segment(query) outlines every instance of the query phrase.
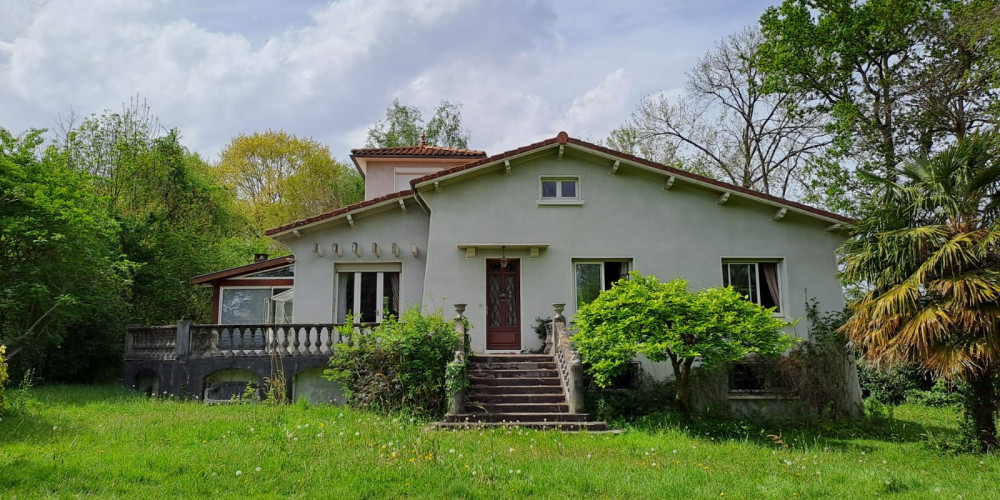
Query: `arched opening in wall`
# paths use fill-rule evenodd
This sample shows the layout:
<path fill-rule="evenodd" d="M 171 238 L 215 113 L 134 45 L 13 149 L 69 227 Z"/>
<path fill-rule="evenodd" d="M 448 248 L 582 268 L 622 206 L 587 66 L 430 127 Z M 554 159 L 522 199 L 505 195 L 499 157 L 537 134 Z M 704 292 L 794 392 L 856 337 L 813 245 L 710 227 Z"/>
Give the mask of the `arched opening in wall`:
<path fill-rule="evenodd" d="M 334 404 L 339 405 L 347 402 L 339 383 L 326 379 L 323 375 L 324 367 L 316 367 L 303 370 L 293 377 L 292 396 L 293 401 L 305 400 L 312 404 Z"/>
<path fill-rule="evenodd" d="M 143 369 L 136 373 L 133 383 L 133 388 L 138 391 L 150 395 L 157 394 L 159 391 L 159 377 L 153 370 L 147 369 Z"/>
<path fill-rule="evenodd" d="M 207 402 L 219 402 L 237 400 L 248 397 L 262 398 L 262 386 L 263 378 L 259 375 L 248 370 L 237 368 L 218 370 L 206 376 L 204 380 L 204 392 L 203 399 Z"/>

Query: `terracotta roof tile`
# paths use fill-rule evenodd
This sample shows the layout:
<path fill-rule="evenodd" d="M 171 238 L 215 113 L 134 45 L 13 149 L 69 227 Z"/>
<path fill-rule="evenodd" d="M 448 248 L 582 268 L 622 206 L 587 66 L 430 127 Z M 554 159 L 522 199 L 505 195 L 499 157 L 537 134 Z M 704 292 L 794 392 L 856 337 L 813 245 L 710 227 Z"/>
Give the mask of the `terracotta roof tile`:
<path fill-rule="evenodd" d="M 479 160 L 430 174 L 410 181 L 414 192 L 418 184 L 492 163 L 536 149 L 556 144 L 570 143 L 617 157 L 627 161 L 660 170 L 668 174 L 702 183 L 713 185 L 725 190 L 740 193 L 747 196 L 790 207 L 816 215 L 846 223 L 850 223 L 854 220 L 845 216 L 761 192 L 727 183 L 624 153 L 591 143 L 570 137 L 564 132 L 560 132 L 558 136 Z"/>
<path fill-rule="evenodd" d="M 393 193 L 354 204 L 343 207 L 324 213 L 264 231 L 266 235 L 270 236 L 324 220 L 343 215 L 356 210 L 374 205 L 397 198 L 401 198 L 413 195 L 413 190 L 405 190 Z"/>
<path fill-rule="evenodd" d="M 357 156 L 369 157 L 374 156 L 386 156 L 397 157 L 401 156 L 410 157 L 416 156 L 437 157 L 486 157 L 485 151 L 456 148 L 451 148 L 421 145 L 413 146 L 385 148 L 364 148 L 351 150 L 352 155 Z"/>
<path fill-rule="evenodd" d="M 698 182 L 713 185 L 725 190 L 740 193 L 747 196 L 786 206 L 819 216 L 847 223 L 853 222 L 851 218 L 800 203 L 720 181 L 657 163 L 570 137 L 561 131 L 558 136 L 495 155 L 443 170 L 412 180 L 410 184 L 413 189 L 401 191 L 341 208 L 265 231 L 266 235 L 270 236 L 327 219 L 333 218 L 353 211 L 394 199 L 413 195 L 416 185 L 425 182 L 496 162 L 510 157 L 555 144 L 570 143 L 662 171 L 668 174 Z M 455 151 L 463 151 L 484 155 L 482 151 L 460 150 L 427 146 L 417 146 L 408 148 L 352 149 L 355 154 L 364 151 L 377 151 L 424 150 L 437 149 Z"/>

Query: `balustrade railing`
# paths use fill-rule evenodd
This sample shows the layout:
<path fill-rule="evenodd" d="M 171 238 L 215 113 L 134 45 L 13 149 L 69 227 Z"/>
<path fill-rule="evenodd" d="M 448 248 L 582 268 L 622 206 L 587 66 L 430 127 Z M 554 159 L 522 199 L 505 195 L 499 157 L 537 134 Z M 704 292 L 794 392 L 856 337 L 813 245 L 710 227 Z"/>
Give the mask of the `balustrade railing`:
<path fill-rule="evenodd" d="M 300 357 L 313 356 L 330 356 L 336 344 L 344 342 L 345 338 L 339 331 L 340 324 L 193 324 L 182 322 L 175 326 L 164 326 L 129 328 L 126 339 L 126 358 L 157 359 L 174 359 L 178 356 L 186 356 L 191 358 L 269 356 L 273 353 L 284 356 Z M 365 324 L 353 327 L 356 333 L 367 334 L 373 325 Z"/>
<path fill-rule="evenodd" d="M 126 354 L 131 353 L 135 357 L 155 359 L 173 359 L 176 354 L 177 327 L 173 325 L 166 326 L 138 327 L 129 328 L 126 344 Z"/>
<path fill-rule="evenodd" d="M 565 318 L 562 314 L 565 304 L 553 304 L 556 313 L 551 321 L 554 345 L 554 354 L 558 369 L 567 398 L 567 402 L 571 413 L 579 413 L 584 411 L 583 389 L 584 391 L 582 364 L 578 353 L 572 345 L 568 331 Z"/>

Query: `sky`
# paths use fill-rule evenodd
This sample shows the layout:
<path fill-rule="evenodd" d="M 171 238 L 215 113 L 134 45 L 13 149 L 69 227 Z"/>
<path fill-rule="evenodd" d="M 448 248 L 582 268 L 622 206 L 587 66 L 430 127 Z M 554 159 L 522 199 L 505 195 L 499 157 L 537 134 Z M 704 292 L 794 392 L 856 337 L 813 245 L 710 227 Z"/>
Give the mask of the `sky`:
<path fill-rule="evenodd" d="M 462 121 L 472 137 L 468 146 L 495 154 L 555 136 L 561 129 L 578 138 L 598 140 L 627 119 L 646 94 L 683 94 L 687 71 L 723 37 L 755 23 L 771 1 L 743 0 L 287 0 L 4 0 L 0 10 L 0 126 L 16 134 L 31 128 L 56 129 L 72 115 L 78 119 L 106 110 L 117 111 L 138 95 L 166 128 L 178 128 L 187 147 L 213 161 L 235 135 L 278 129 L 327 144 L 336 158 L 347 159 L 351 148 L 363 147 L 367 130 L 382 118 L 393 99 L 420 109 L 427 120 L 442 99 L 461 104 Z"/>

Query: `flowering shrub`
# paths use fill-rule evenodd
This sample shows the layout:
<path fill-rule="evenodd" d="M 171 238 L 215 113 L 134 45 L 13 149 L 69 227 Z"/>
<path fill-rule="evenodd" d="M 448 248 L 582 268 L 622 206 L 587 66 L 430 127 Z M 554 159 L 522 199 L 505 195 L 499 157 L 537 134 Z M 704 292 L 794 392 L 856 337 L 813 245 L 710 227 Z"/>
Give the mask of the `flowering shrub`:
<path fill-rule="evenodd" d="M 388 412 L 403 410 L 429 416 L 443 415 L 447 402 L 445 387 L 446 367 L 461 344 L 452 322 L 444 318 L 440 311 L 425 315 L 415 306 L 404 312 L 401 322 L 390 316 L 369 333 L 355 333 L 351 318 L 339 332 L 348 340 L 336 346 L 325 374 L 328 378 L 342 384 L 348 404 Z"/>

